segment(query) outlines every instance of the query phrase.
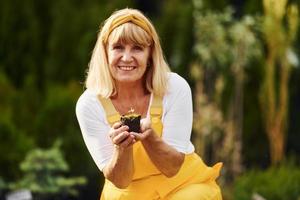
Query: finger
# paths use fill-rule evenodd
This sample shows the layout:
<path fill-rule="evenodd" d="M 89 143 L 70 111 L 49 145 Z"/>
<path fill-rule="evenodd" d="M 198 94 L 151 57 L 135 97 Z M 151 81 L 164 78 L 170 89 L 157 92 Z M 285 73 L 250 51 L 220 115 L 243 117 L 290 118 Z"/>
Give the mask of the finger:
<path fill-rule="evenodd" d="M 132 140 L 132 141 L 131 145 L 135 144 L 137 142 L 135 138 Z"/>
<path fill-rule="evenodd" d="M 121 133 L 129 130 L 129 127 L 127 126 L 122 126 L 116 129 L 111 128 L 110 133 L 109 134 L 110 138 L 114 138 L 115 136 L 120 134 Z"/>
<path fill-rule="evenodd" d="M 141 126 L 141 132 L 143 132 L 148 129 L 151 128 L 151 123 L 150 119 L 146 118 L 147 119 L 141 120 L 140 128 Z"/>
<path fill-rule="evenodd" d="M 131 136 L 132 140 L 131 141 L 129 144 L 129 146 L 134 144 L 136 141 L 135 137 L 132 135 Z"/>
<path fill-rule="evenodd" d="M 112 128 L 117 129 L 122 126 L 122 123 L 121 122 L 117 122 L 113 124 L 112 127 Z"/>
<path fill-rule="evenodd" d="M 143 138 L 141 133 L 130 132 L 131 135 L 134 136 L 135 140 L 138 141 L 142 140 Z"/>
<path fill-rule="evenodd" d="M 129 146 L 134 144 L 135 143 L 135 139 L 133 135 L 129 135 L 126 139 L 119 144 L 119 146 L 123 147 L 124 148 L 129 147 Z"/>
<path fill-rule="evenodd" d="M 124 141 L 122 140 L 125 140 L 130 134 L 126 131 L 127 132 L 123 132 L 117 135 L 113 138 L 112 137 L 113 143 L 118 145 Z"/>
<path fill-rule="evenodd" d="M 141 133 L 130 132 L 130 134 L 134 135 L 136 140 L 139 141 L 139 140 L 143 140 L 148 137 L 151 133 L 153 133 L 152 129 L 150 129 L 152 128 L 148 129 Z"/>
<path fill-rule="evenodd" d="M 129 130 L 129 127 L 125 125 L 123 126 L 122 126 L 114 130 L 115 133 L 113 133 L 117 135 L 121 133 Z"/>

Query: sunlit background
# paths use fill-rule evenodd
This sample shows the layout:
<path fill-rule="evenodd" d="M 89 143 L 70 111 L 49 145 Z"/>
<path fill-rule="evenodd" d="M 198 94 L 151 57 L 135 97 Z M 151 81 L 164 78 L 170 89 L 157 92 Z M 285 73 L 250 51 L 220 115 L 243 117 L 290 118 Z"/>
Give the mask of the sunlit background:
<path fill-rule="evenodd" d="M 0 199 L 4 199 L 14 192 L 25 189 L 31 193 L 33 199 L 44 200 L 56 199 L 61 200 L 73 199 L 80 200 L 98 199 L 103 185 L 103 176 L 92 160 L 84 144 L 75 114 L 75 105 L 78 98 L 84 90 L 84 83 L 87 67 L 100 25 L 115 10 L 127 7 L 140 9 L 152 20 L 159 34 L 165 55 L 173 71 L 184 77 L 192 86 L 194 105 L 194 123 L 192 139 L 197 151 L 209 165 L 219 161 L 224 163 L 221 176 L 218 181 L 222 188 L 224 200 L 300 200 L 300 194 L 300 35 L 299 31 L 300 17 L 300 0 L 193 0 L 154 0 L 150 1 L 134 0 L 129 1 L 121 0 L 61 0 L 57 1 L 45 0 L 0 0 Z"/>

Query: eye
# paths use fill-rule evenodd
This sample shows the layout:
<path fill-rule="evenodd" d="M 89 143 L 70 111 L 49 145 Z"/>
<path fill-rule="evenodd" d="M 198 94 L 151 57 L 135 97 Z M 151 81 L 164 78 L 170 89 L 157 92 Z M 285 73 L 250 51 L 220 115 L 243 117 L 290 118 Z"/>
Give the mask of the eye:
<path fill-rule="evenodd" d="M 144 48 L 142 46 L 138 45 L 134 45 L 133 48 L 135 50 L 142 51 Z"/>
<path fill-rule="evenodd" d="M 124 48 L 123 46 L 119 44 L 116 44 L 112 46 L 112 49 L 115 50 L 120 50 Z"/>

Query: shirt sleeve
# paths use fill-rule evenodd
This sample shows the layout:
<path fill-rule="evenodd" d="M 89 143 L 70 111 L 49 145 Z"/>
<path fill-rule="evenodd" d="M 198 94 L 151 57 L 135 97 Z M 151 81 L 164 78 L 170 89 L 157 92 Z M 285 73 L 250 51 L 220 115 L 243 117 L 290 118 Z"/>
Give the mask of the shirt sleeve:
<path fill-rule="evenodd" d="M 194 148 L 190 140 L 193 120 L 193 116 L 192 99 L 191 90 L 187 82 L 183 78 L 176 74 L 172 73 L 169 79 L 169 85 L 168 92 L 165 96 L 163 102 L 164 106 L 163 123 L 163 133 L 162 137 L 165 142 L 173 147 L 180 152 L 185 153 L 189 153 L 194 150 Z"/>
<path fill-rule="evenodd" d="M 113 146 L 108 135 L 110 127 L 105 119 L 105 114 L 103 109 L 101 105 L 95 95 L 89 93 L 89 92 L 85 91 L 81 96 L 77 102 L 76 107 L 76 114 L 82 134 L 84 141 L 91 156 L 99 169 L 102 171 L 105 166 L 111 158 L 113 150 Z"/>

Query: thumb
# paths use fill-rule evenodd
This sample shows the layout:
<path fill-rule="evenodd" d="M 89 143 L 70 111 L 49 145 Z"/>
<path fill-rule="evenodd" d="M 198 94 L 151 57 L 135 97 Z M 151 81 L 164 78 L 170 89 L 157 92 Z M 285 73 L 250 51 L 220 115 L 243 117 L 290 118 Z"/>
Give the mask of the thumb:
<path fill-rule="evenodd" d="M 144 131 L 151 128 L 151 122 L 149 118 L 144 118 L 146 119 L 142 119 L 140 123 L 141 131 L 141 132 L 145 132 Z"/>

